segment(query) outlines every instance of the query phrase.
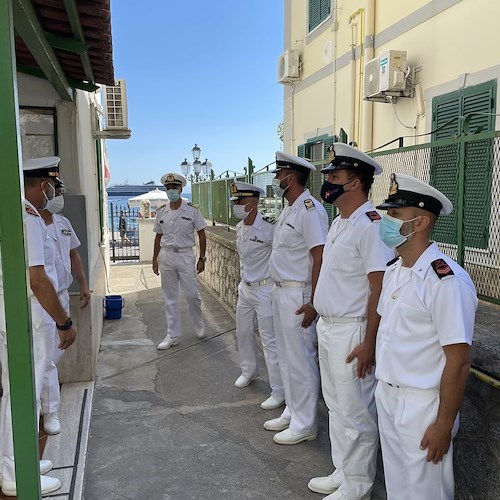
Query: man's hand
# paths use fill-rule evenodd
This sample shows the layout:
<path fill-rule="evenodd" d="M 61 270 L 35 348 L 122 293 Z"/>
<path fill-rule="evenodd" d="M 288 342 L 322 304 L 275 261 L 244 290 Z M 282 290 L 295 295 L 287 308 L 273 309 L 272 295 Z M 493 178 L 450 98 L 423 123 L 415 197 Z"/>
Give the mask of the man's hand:
<path fill-rule="evenodd" d="M 68 349 L 73 343 L 76 338 L 76 329 L 73 327 L 69 328 L 71 329 L 65 330 L 58 330 L 60 341 L 59 346 L 58 344 L 59 349 L 64 350 Z"/>
<path fill-rule="evenodd" d="M 309 327 L 317 317 L 317 313 L 313 306 L 309 303 L 308 304 L 304 304 L 300 309 L 296 311 L 296 315 L 304 314 L 304 317 L 301 325 L 304 329 L 305 328 Z"/>
<path fill-rule="evenodd" d="M 375 350 L 373 346 L 366 343 L 367 342 L 362 342 L 350 353 L 346 360 L 346 363 L 351 363 L 355 357 L 358 361 L 357 370 L 357 374 L 358 378 L 364 379 L 367 374 L 371 374 L 374 363 L 374 358 Z"/>
<path fill-rule="evenodd" d="M 155 275 L 159 275 L 158 266 L 158 261 L 155 259 L 153 259 L 152 264 L 152 268 L 153 272 Z"/>
<path fill-rule="evenodd" d="M 197 273 L 198 274 L 199 274 L 203 272 L 205 268 L 205 261 L 198 259 L 197 266 L 196 265 Z"/>
<path fill-rule="evenodd" d="M 84 309 L 89 303 L 91 297 L 90 292 L 88 288 L 83 288 L 85 289 L 80 289 L 80 309 Z"/>
<path fill-rule="evenodd" d="M 420 445 L 420 449 L 423 450 L 427 449 L 428 451 L 426 459 L 428 463 L 432 461 L 435 464 L 441 461 L 443 457 L 448 451 L 451 441 L 451 428 L 447 425 L 441 425 L 436 422 L 429 426 L 425 432 Z"/>

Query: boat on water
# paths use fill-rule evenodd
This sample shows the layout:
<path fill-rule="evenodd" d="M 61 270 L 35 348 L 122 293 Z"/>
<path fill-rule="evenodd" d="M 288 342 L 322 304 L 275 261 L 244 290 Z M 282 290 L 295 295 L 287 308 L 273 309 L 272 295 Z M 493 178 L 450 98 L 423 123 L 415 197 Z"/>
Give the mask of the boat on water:
<path fill-rule="evenodd" d="M 119 185 L 107 186 L 106 189 L 108 196 L 128 196 L 132 197 L 146 193 L 155 189 L 158 189 L 165 192 L 165 188 L 162 184 L 158 185 L 153 182 L 155 181 L 151 181 L 140 185 Z"/>

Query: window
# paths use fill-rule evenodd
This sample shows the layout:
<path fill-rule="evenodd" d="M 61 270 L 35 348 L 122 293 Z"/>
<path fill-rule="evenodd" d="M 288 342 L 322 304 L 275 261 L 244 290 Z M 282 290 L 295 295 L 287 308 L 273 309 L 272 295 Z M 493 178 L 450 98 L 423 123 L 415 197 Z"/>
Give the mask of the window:
<path fill-rule="evenodd" d="M 20 107 L 19 113 L 20 119 L 21 138 L 23 158 L 27 159 L 48 156 L 53 156 L 57 154 L 56 125 L 56 117 L 54 108 L 33 107 Z"/>
<path fill-rule="evenodd" d="M 331 8 L 331 0 L 309 0 L 309 32 L 311 31 L 324 21 L 330 14 Z"/>
<path fill-rule="evenodd" d="M 430 180 L 431 184 L 444 193 L 452 202 L 455 208 L 453 214 L 438 219 L 433 236 L 438 242 L 457 244 L 457 229 L 458 185 L 460 164 L 465 165 L 464 222 L 464 242 L 466 246 L 478 248 L 487 248 L 489 235 L 488 226 L 490 218 L 492 170 L 492 139 L 466 142 L 465 158 L 460 158 L 460 148 L 458 143 L 432 149 Z M 432 130 L 440 129 L 433 134 L 433 140 L 444 139 L 461 133 L 465 124 L 464 119 L 471 113 L 479 113 L 470 116 L 468 127 L 472 131 L 481 126 L 481 132 L 494 131 L 497 81 L 493 80 L 479 85 L 466 88 L 434 98 L 432 104 L 433 113 L 432 120 Z"/>

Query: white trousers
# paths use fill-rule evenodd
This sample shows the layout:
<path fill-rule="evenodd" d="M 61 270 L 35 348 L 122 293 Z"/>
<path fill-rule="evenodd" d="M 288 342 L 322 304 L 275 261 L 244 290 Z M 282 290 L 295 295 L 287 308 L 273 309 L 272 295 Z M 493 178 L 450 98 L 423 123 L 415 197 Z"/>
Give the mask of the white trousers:
<path fill-rule="evenodd" d="M 290 428 L 296 432 L 307 433 L 317 433 L 317 419 L 319 392 L 319 373 L 316 362 L 316 329 L 314 324 L 307 328 L 301 326 L 303 315 L 296 315 L 297 310 L 310 301 L 311 288 L 281 288 L 274 285 L 272 291 L 273 316 L 279 365 L 284 389 L 286 405 L 281 417 L 290 421 Z"/>
<path fill-rule="evenodd" d="M 181 333 L 181 325 L 178 301 L 179 289 L 179 282 L 184 292 L 188 306 L 188 314 L 197 334 L 201 336 L 204 332 L 204 326 L 202 318 L 201 305 L 201 299 L 198 287 L 196 272 L 194 252 L 176 253 L 169 251 L 162 247 L 158 259 L 161 283 L 165 304 L 167 328 L 167 333 L 173 337 L 179 337 Z"/>
<path fill-rule="evenodd" d="M 2 310 L 0 322 L 0 361 L 2 368 L 2 374 L 3 396 L 0 400 L 0 469 L 4 480 L 15 481 L 15 475 L 13 441 L 11 413 L 10 390 L 8 374 L 8 366 L 5 323 Z M 54 322 L 39 304 L 32 304 L 31 308 L 32 324 L 32 334 L 34 365 L 35 391 L 35 399 L 37 406 L 37 430 L 40 411 L 40 396 L 45 373 L 49 362 L 52 358 L 54 346 Z"/>
<path fill-rule="evenodd" d="M 272 391 L 271 395 L 278 399 L 284 399 L 284 391 L 279 367 L 274 330 L 271 292 L 273 284 L 251 287 L 241 282 L 238 288 L 238 299 L 236 311 L 236 320 L 238 349 L 240 354 L 242 374 L 248 377 L 255 375 L 258 371 L 258 352 L 255 334 L 256 329 L 258 329 L 262 344 L 264 357 L 269 376 L 269 380 Z"/>
<path fill-rule="evenodd" d="M 425 390 L 393 387 L 379 380 L 375 395 L 377 407 L 386 487 L 388 500 L 454 500 L 453 443 L 451 443 L 448 452 L 438 464 L 426 461 L 428 450 L 420 450 L 420 443 L 428 426 L 436 420 L 439 404 L 439 392 L 435 390 Z M 458 415 L 451 435 L 455 436 L 458 429 Z"/>
<path fill-rule="evenodd" d="M 345 359 L 364 338 L 366 329 L 366 321 L 361 323 L 335 324 L 327 323 L 320 318 L 317 325 L 319 358 L 322 390 L 324 399 L 329 411 L 329 431 L 333 464 L 344 476 L 340 490 L 346 499 L 359 498 L 370 494 L 375 476 L 379 437 L 378 439 L 377 419 L 374 395 L 376 381 L 373 373 L 360 380 L 357 375 L 357 358 L 348 364 Z"/>
<path fill-rule="evenodd" d="M 60 400 L 60 390 L 58 374 L 57 363 L 61 358 L 65 351 L 58 348 L 60 340 L 57 328 L 54 325 L 54 350 L 52 359 L 49 363 L 45 375 L 41 395 L 41 414 L 45 414 L 57 412 L 59 410 Z M 69 317 L 70 315 L 70 299 L 68 291 L 64 290 L 58 294 L 61 304 Z"/>

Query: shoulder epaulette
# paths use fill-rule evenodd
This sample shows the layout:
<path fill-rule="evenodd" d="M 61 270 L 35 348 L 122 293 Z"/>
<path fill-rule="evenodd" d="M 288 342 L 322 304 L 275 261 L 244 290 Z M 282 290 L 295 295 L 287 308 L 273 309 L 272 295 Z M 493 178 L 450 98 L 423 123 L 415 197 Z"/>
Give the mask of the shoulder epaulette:
<path fill-rule="evenodd" d="M 366 212 L 367 217 L 372 221 L 372 222 L 381 220 L 381 216 L 380 215 L 377 211 L 373 210 L 374 211 L 370 211 Z"/>
<path fill-rule="evenodd" d="M 450 266 L 446 262 L 444 259 L 437 259 L 430 263 L 432 267 L 439 279 L 443 279 L 444 277 L 454 275 L 454 273 Z"/>
<path fill-rule="evenodd" d="M 199 207 L 199 205 L 197 205 L 191 202 L 187 202 L 188 205 L 198 209 Z"/>
<path fill-rule="evenodd" d="M 307 210 L 314 209 L 315 207 L 315 205 L 312 199 L 306 199 L 305 201 L 304 199 L 304 204 Z"/>
<path fill-rule="evenodd" d="M 161 205 L 156 208 L 156 212 L 157 211 L 165 207 L 166 207 L 167 204 L 165 203 Z"/>
<path fill-rule="evenodd" d="M 25 208 L 26 212 L 30 214 L 38 217 L 40 216 L 31 206 L 27 205 L 25 205 Z"/>
<path fill-rule="evenodd" d="M 396 256 L 393 260 L 392 258 L 389 262 L 387 262 L 386 266 L 390 266 L 396 262 L 398 261 L 399 257 L 400 256 Z"/>
<path fill-rule="evenodd" d="M 276 224 L 276 222 L 277 222 L 275 218 L 266 216 L 262 216 L 263 220 L 271 224 Z"/>

